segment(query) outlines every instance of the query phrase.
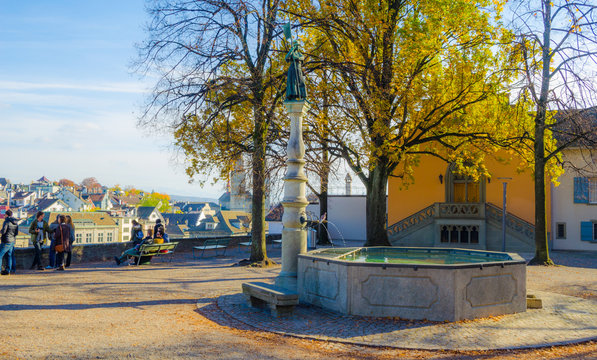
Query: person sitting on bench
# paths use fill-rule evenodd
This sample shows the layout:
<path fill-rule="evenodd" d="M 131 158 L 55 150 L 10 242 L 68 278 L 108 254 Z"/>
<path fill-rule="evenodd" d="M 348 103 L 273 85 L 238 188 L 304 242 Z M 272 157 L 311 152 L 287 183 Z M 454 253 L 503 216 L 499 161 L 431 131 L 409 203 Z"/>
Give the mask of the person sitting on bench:
<path fill-rule="evenodd" d="M 140 253 L 139 251 L 141 246 L 145 244 L 153 244 L 154 240 L 152 236 L 152 233 L 151 228 L 148 232 L 147 236 L 138 244 L 133 247 L 133 248 L 126 250 L 122 253 L 120 257 L 116 256 L 114 258 L 116 262 L 117 266 L 125 262 L 129 257 L 139 255 Z"/>
<path fill-rule="evenodd" d="M 164 229 L 165 228 L 162 227 L 158 228 L 154 235 L 153 242 L 155 244 L 162 244 L 165 242 L 164 233 Z"/>

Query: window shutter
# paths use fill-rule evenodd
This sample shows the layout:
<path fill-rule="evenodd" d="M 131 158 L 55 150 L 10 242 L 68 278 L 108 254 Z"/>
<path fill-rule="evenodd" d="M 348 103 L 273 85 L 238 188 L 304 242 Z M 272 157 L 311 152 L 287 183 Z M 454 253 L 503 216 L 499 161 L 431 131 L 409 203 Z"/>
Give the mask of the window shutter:
<path fill-rule="evenodd" d="M 588 203 L 589 195 L 589 179 L 585 177 L 574 177 L 574 203 Z"/>
<path fill-rule="evenodd" d="M 592 241 L 593 239 L 593 233 L 592 235 L 593 227 L 593 223 L 591 222 L 581 222 L 581 241 Z"/>

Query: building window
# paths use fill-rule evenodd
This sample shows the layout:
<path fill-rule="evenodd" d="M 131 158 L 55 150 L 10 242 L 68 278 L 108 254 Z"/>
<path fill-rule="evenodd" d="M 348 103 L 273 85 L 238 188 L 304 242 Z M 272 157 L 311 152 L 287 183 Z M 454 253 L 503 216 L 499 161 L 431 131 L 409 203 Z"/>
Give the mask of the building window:
<path fill-rule="evenodd" d="M 80 244 L 82 243 L 82 234 L 78 233 L 76 234 L 75 235 L 75 243 Z"/>
<path fill-rule="evenodd" d="M 104 234 L 102 233 L 98 233 L 97 238 L 98 242 L 102 243 L 104 240 Z"/>
<path fill-rule="evenodd" d="M 597 204 L 597 177 L 590 178 L 584 177 L 574 177 L 574 203 Z"/>
<path fill-rule="evenodd" d="M 113 234 L 111 233 L 107 233 L 107 242 L 112 242 L 113 240 Z"/>
<path fill-rule="evenodd" d="M 445 184 L 446 188 L 446 202 L 457 203 L 477 203 L 485 201 L 485 181 L 483 178 L 478 181 L 474 181 L 472 177 L 455 173 L 455 165 L 448 165 Z"/>
<path fill-rule="evenodd" d="M 123 241 L 129 241 L 129 236 L 128 235 L 124 235 L 123 237 Z"/>
<path fill-rule="evenodd" d="M 559 239 L 566 239 L 566 223 L 557 223 L 556 226 L 556 238 Z"/>
<path fill-rule="evenodd" d="M 469 177 L 457 175 L 458 176 L 454 176 L 453 184 L 453 188 L 454 202 L 461 203 L 470 203 L 479 202 L 479 183 L 474 181 Z"/>
<path fill-rule="evenodd" d="M 91 233 L 87 233 L 86 236 L 86 238 L 85 242 L 88 243 L 92 243 L 92 235 Z"/>
<path fill-rule="evenodd" d="M 580 222 L 581 228 L 581 241 L 597 242 L 597 221 L 582 221 Z"/>
<path fill-rule="evenodd" d="M 478 226 L 474 225 L 441 225 L 440 242 L 445 243 L 475 244 L 479 244 L 479 230 Z"/>
<path fill-rule="evenodd" d="M 123 229 L 124 234 L 125 233 L 129 233 L 130 232 L 130 228 L 126 227 L 124 228 Z"/>
<path fill-rule="evenodd" d="M 589 179 L 588 188 L 589 186 L 589 203 L 593 204 L 597 204 L 597 177 L 595 177 Z"/>

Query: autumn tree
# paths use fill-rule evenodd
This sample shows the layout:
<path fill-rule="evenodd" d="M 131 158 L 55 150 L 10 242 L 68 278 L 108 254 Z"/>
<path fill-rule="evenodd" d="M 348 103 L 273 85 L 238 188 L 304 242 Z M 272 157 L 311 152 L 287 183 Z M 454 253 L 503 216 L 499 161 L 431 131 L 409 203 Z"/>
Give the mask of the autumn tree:
<path fill-rule="evenodd" d="M 148 38 L 140 47 L 140 61 L 143 71 L 159 77 L 140 124 L 149 128 L 164 122 L 174 134 L 177 145 L 187 159 L 187 173 L 191 178 L 198 174 L 224 177 L 238 158 L 246 154 L 251 157 L 252 210 L 252 234 L 251 263 L 268 264 L 265 240 L 265 211 L 264 207 L 268 138 L 283 99 L 284 89 L 283 55 L 278 56 L 275 52 L 281 29 L 278 22 L 279 0 L 206 0 L 202 1 L 164 0 L 153 3 L 149 10 L 152 19 L 148 29 Z"/>
<path fill-rule="evenodd" d="M 154 207 L 158 206 L 158 210 L 161 212 L 169 212 L 171 208 L 169 203 L 170 199 L 170 195 L 154 192 L 149 193 L 145 193 L 138 206 L 145 206 Z"/>
<path fill-rule="evenodd" d="M 117 192 L 121 192 L 122 190 L 121 186 L 119 184 L 115 184 L 117 185 L 112 186 L 109 190 L 114 193 Z"/>
<path fill-rule="evenodd" d="M 96 178 L 94 177 L 89 177 L 82 180 L 80 185 L 83 186 L 90 188 L 88 187 L 93 187 L 99 184 Z"/>
<path fill-rule="evenodd" d="M 505 34 L 498 24 L 497 16 L 503 1 L 475 0 L 382 0 L 378 2 L 341 0 L 335 2 L 303 0 L 287 9 L 316 40 L 317 48 L 310 49 L 311 66 L 329 69 L 333 75 L 328 81 L 341 97 L 334 105 L 337 114 L 329 125 L 329 150 L 344 159 L 367 188 L 366 213 L 367 245 L 389 245 L 385 227 L 387 203 L 386 190 L 389 176 L 409 177 L 421 154 L 434 155 L 450 161 L 455 153 L 466 156 L 465 147 L 480 147 L 494 133 L 499 114 L 494 110 L 508 105 L 508 99 L 500 94 L 508 73 L 499 71 L 508 59 L 499 44 Z"/>
<path fill-rule="evenodd" d="M 127 185 L 124 190 L 125 196 L 138 195 L 142 194 L 142 190 L 138 189 L 131 185 Z"/>
<path fill-rule="evenodd" d="M 597 105 L 594 71 L 597 64 L 597 4 L 592 0 L 534 0 L 515 2 L 512 10 L 513 16 L 512 27 L 515 33 L 514 52 L 520 61 L 519 66 L 514 68 L 519 80 L 514 86 L 519 103 L 528 104 L 528 112 L 533 119 L 532 126 L 524 140 L 532 151 L 533 157 L 531 161 L 534 167 L 535 195 L 535 257 L 531 260 L 532 264 L 554 264 L 549 257 L 546 216 L 546 167 L 551 163 L 561 161 L 561 152 L 572 146 L 579 147 L 591 147 L 595 145 L 595 124 L 584 116 L 582 110 Z M 551 174 L 554 179 L 559 174 Z"/>
<path fill-rule="evenodd" d="M 72 180 L 66 179 L 61 179 L 60 181 L 59 179 L 58 185 L 65 187 L 74 187 L 76 185 Z"/>

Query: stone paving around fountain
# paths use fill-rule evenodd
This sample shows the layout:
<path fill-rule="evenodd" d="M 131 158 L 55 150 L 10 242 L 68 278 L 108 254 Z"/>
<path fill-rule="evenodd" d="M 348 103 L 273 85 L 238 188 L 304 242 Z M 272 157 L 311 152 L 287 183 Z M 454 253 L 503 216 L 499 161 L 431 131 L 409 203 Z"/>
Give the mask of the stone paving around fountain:
<path fill-rule="evenodd" d="M 532 293 L 543 300 L 543 309 L 529 311 L 522 313 L 497 317 L 450 323 L 441 323 L 349 316 L 323 311 L 317 307 L 299 306 L 292 317 L 285 319 L 274 318 L 265 311 L 247 307 L 241 294 L 226 295 L 218 298 L 218 307 L 237 320 L 252 326 L 256 329 L 305 338 L 333 341 L 362 345 L 433 350 L 486 350 L 540 347 L 580 342 L 597 338 L 597 301 L 546 292 L 535 291 Z"/>

